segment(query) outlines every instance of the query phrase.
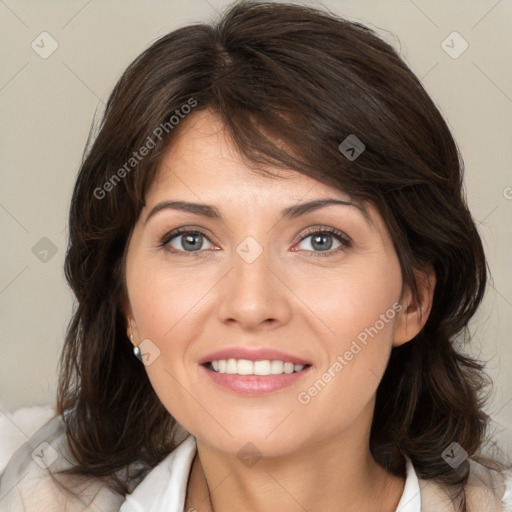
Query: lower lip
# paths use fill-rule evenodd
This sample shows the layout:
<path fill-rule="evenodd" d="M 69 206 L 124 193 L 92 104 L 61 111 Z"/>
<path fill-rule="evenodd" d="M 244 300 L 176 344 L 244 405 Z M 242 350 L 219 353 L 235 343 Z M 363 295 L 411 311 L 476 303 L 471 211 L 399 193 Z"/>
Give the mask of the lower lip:
<path fill-rule="evenodd" d="M 205 372 L 213 382 L 223 388 L 240 394 L 253 395 L 261 395 L 271 393 L 293 385 L 308 373 L 309 375 L 312 365 L 302 371 L 289 374 L 270 375 L 266 376 L 230 374 L 215 372 L 200 364 L 201 371 Z"/>

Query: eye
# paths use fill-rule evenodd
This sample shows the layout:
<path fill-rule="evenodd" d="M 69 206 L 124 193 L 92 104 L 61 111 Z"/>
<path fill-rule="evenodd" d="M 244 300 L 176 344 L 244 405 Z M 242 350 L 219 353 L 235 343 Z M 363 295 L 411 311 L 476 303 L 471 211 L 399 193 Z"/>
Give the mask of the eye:
<path fill-rule="evenodd" d="M 298 245 L 310 239 L 303 250 L 307 252 L 311 253 L 310 257 L 323 256 L 330 256 L 342 251 L 348 250 L 351 246 L 351 242 L 349 238 L 341 232 L 332 228 L 326 228 L 322 229 L 314 228 L 301 238 Z M 211 245 L 210 249 L 215 246 L 211 243 L 207 235 L 202 231 L 197 229 L 193 230 L 186 228 L 178 228 L 165 235 L 161 241 L 161 246 L 173 253 L 183 255 L 187 253 L 196 253 L 201 256 L 205 249 L 204 242 L 208 241 Z M 333 246 L 337 241 L 338 245 L 333 248 Z"/>
<path fill-rule="evenodd" d="M 322 256 L 330 256 L 339 252 L 340 251 L 345 251 L 351 247 L 351 243 L 349 238 L 341 232 L 332 228 L 320 229 L 317 228 L 312 231 L 310 231 L 304 236 L 300 240 L 299 244 L 309 239 L 304 250 L 312 253 L 310 257 Z M 339 243 L 332 251 L 333 245 L 333 239 Z"/>
<path fill-rule="evenodd" d="M 161 242 L 161 245 L 166 247 L 170 252 L 176 253 L 199 252 L 203 250 L 204 241 L 207 241 L 211 244 L 206 234 L 199 230 L 192 230 L 184 228 L 180 228 L 171 232 L 164 236 Z"/>

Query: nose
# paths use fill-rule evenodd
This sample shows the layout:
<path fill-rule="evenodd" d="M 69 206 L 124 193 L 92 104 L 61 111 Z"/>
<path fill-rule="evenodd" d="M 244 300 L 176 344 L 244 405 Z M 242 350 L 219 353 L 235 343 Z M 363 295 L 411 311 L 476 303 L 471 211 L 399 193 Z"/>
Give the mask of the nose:
<path fill-rule="evenodd" d="M 291 301 L 293 294 L 286 284 L 286 277 L 279 270 L 278 265 L 272 263 L 267 251 L 263 247 L 263 252 L 253 261 L 245 258 L 235 251 L 232 259 L 233 263 L 231 269 L 218 285 L 218 318 L 222 323 L 238 323 L 242 329 L 252 331 L 264 328 L 274 328 L 286 324 L 291 318 Z"/>

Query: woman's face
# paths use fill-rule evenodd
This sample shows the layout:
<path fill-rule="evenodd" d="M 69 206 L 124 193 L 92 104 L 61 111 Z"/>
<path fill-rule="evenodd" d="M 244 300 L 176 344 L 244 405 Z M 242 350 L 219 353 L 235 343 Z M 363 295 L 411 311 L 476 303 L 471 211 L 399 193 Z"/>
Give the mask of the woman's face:
<path fill-rule="evenodd" d="M 262 454 L 281 455 L 344 433 L 367 431 L 372 419 L 375 393 L 387 364 L 391 348 L 412 338 L 422 327 L 414 322 L 402 292 L 400 264 L 384 223 L 376 210 L 369 208 L 373 226 L 356 205 L 332 204 L 316 209 L 299 206 L 326 198 L 350 202 L 348 195 L 294 171 L 280 171 L 277 180 L 252 173 L 233 149 L 218 119 L 205 110 L 188 116 L 180 134 L 167 153 L 146 198 L 146 204 L 132 234 L 126 259 L 126 279 L 129 303 L 125 311 L 137 345 L 142 342 L 146 370 L 158 397 L 172 416 L 197 439 L 233 455 L 250 441 Z M 225 349 L 229 353 L 215 359 L 236 359 L 227 363 L 228 370 L 242 373 L 257 368 L 259 375 L 238 375 L 214 372 L 201 363 L 213 353 Z M 216 210 L 216 217 L 164 206 L 171 201 L 194 203 L 197 210 Z M 254 365 L 246 361 L 272 361 L 293 362 L 293 357 L 309 364 L 301 371 L 289 375 L 290 366 L 264 362 Z M 256 354 L 255 349 L 271 349 L 287 354 Z M 270 370 L 285 373 L 264 376 Z M 235 348 L 249 353 L 234 353 Z"/>

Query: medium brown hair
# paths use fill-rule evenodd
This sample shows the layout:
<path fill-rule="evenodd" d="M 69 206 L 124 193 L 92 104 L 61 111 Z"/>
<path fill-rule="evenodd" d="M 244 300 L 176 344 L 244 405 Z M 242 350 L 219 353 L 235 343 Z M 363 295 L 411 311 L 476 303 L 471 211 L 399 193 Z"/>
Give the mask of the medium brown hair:
<path fill-rule="evenodd" d="M 400 262 L 404 282 L 418 295 L 414 272 L 431 266 L 435 270 L 436 282 L 431 312 L 421 332 L 412 341 L 394 349 L 378 390 L 369 446 L 376 461 L 394 474 L 403 474 L 405 457 L 410 457 L 419 476 L 448 486 L 460 500 L 460 511 L 466 510 L 463 486 L 469 477 L 469 459 L 454 470 L 441 456 L 446 447 L 456 440 L 471 458 L 491 467 L 494 462 L 481 454 L 489 419 L 483 410 L 485 389 L 489 382 L 483 364 L 463 353 L 463 345 L 469 340 L 468 323 L 483 298 L 488 270 L 482 244 L 464 196 L 462 159 L 446 123 L 422 85 L 394 49 L 369 28 L 315 8 L 284 3 L 240 2 L 232 5 L 215 24 L 196 24 L 177 29 L 157 40 L 128 66 L 110 96 L 97 135 L 86 151 L 73 193 L 69 221 L 70 240 L 65 262 L 66 277 L 77 298 L 77 306 L 69 325 L 62 355 L 58 395 L 58 411 L 65 418 L 68 440 L 78 463 L 74 471 L 107 479 L 112 488 L 125 495 L 131 482 L 113 473 L 133 462 L 141 463 L 138 481 L 176 446 L 176 423 L 154 392 L 143 365 L 133 356 L 121 305 L 126 298 L 123 263 L 128 239 L 144 204 L 144 197 L 163 156 L 181 125 L 170 126 L 169 118 L 184 105 L 196 101 L 192 114 L 206 108 L 220 117 L 240 153 L 263 172 L 266 166 L 296 170 L 376 207 L 388 228 Z M 352 161 L 337 148 L 348 135 L 355 135 L 365 144 L 365 151 Z M 134 166 L 126 166 L 135 151 L 147 144 L 150 137 L 155 146 Z M 112 178 L 124 166 L 122 180 Z"/>

